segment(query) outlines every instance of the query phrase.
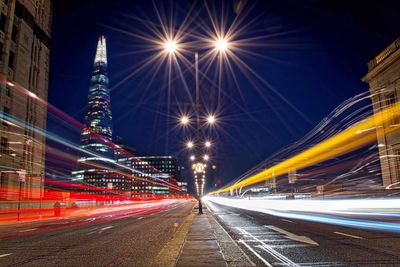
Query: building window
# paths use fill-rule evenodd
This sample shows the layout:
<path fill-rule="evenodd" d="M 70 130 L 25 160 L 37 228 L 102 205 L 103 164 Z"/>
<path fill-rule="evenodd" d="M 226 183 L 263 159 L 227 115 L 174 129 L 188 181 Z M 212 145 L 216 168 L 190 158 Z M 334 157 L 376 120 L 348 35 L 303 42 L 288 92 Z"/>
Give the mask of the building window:
<path fill-rule="evenodd" d="M 15 25 L 13 25 L 11 37 L 12 41 L 16 42 L 18 29 Z"/>
<path fill-rule="evenodd" d="M 14 64 L 14 60 L 15 54 L 13 51 L 10 51 L 8 65 L 9 68 L 13 69 Z"/>
<path fill-rule="evenodd" d="M 0 146 L 0 153 L 7 154 L 9 150 L 8 143 L 8 139 L 5 137 L 1 137 Z"/>
<path fill-rule="evenodd" d="M 8 123 L 7 123 L 10 111 L 8 107 L 4 106 L 3 109 L 2 123 L 4 126 L 8 126 Z"/>
<path fill-rule="evenodd" d="M 397 103 L 397 99 L 396 94 L 394 91 L 386 96 L 386 106 L 388 107 L 393 105 Z M 395 109 L 395 115 L 392 119 L 390 123 L 390 125 L 396 125 L 400 124 L 400 120 L 397 109 L 396 111 Z"/>
<path fill-rule="evenodd" d="M 5 89 L 6 96 L 11 97 L 11 90 L 9 86 L 7 85 Z"/>
<path fill-rule="evenodd" d="M 395 176 L 397 173 L 397 177 L 392 177 L 392 183 L 396 182 L 400 182 L 400 149 L 398 148 L 396 149 L 392 149 L 393 153 L 392 157 L 393 157 L 394 166 L 393 167 L 395 168 L 396 172 L 391 172 L 391 176 Z"/>
<path fill-rule="evenodd" d="M 2 61 L 3 50 L 3 46 L 4 46 L 2 42 L 0 42 L 0 61 Z"/>
<path fill-rule="evenodd" d="M 2 12 L 0 15 L 0 31 L 5 32 L 6 18 L 6 17 Z"/>
<path fill-rule="evenodd" d="M 8 117 L 10 112 L 9 108 L 5 106 L 3 108 L 3 113 Z"/>

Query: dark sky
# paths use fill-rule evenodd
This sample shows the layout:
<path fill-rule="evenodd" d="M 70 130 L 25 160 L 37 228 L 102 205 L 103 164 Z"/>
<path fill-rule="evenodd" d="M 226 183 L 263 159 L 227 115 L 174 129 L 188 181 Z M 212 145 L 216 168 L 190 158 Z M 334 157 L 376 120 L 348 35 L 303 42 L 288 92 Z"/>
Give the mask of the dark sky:
<path fill-rule="evenodd" d="M 255 87 L 239 69 L 235 67 L 235 76 L 239 83 L 239 89 L 227 76 L 223 88 L 223 106 L 218 133 L 211 133 L 218 146 L 213 156 L 218 166 L 217 176 L 225 183 L 232 180 L 276 151 L 300 138 L 345 99 L 369 89 L 360 79 L 367 71 L 366 63 L 400 35 L 398 16 L 400 6 L 397 1 L 300 1 L 271 0 L 267 1 L 248 1 L 250 10 L 244 21 L 250 23 L 248 32 L 242 34 L 243 38 L 262 37 L 250 47 L 242 47 L 255 55 L 243 54 L 239 57 L 270 85 L 263 85 L 258 81 Z M 137 64 L 149 55 L 143 51 L 144 41 L 118 31 L 150 33 L 137 18 L 145 18 L 150 22 L 157 23 L 152 1 L 91 0 L 54 1 L 51 64 L 51 81 L 49 95 L 49 102 L 81 122 L 84 116 L 89 82 L 98 36 L 103 34 L 107 37 L 112 108 L 114 123 L 114 134 L 122 137 L 127 144 L 138 149 L 138 154 L 166 154 L 166 138 L 167 104 L 163 77 L 165 66 L 161 67 L 160 73 L 150 84 L 149 73 L 151 68 L 145 69 L 123 83 L 118 82 L 138 68 Z M 169 134 L 168 154 L 177 155 L 184 165 L 187 155 L 182 150 L 182 142 L 186 133 L 176 129 Z M 155 1 L 158 8 L 167 14 L 172 2 L 175 9 L 175 17 L 178 25 L 190 8 L 189 1 Z M 234 18 L 233 1 L 224 1 L 227 22 L 231 22 Z M 172 85 L 174 95 L 179 99 L 183 93 L 183 87 L 177 83 Z M 196 20 L 209 25 L 209 19 L 204 11 L 200 11 Z M 61 135 L 64 133 L 49 119 L 49 130 Z M 185 78 L 190 88 L 194 87 L 191 72 L 185 72 Z M 80 135 L 64 134 L 69 139 L 78 144 Z M 179 113 L 173 100 L 171 106 L 171 116 Z M 287 99 L 288 104 L 275 94 L 273 89 Z M 197 1 L 196 8 L 203 9 L 203 1 Z M 171 119 L 170 129 L 174 128 L 175 119 Z M 303 115 L 298 114 L 290 105 L 295 106 Z M 205 104 L 210 110 L 212 105 Z M 205 81 L 203 88 L 209 85 Z M 222 10 L 220 5 L 215 10 Z"/>

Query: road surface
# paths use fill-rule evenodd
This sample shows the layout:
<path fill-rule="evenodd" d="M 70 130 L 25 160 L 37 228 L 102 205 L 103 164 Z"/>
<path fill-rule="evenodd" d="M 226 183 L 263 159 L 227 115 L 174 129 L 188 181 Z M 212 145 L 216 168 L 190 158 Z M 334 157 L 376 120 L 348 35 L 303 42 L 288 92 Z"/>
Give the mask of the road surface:
<path fill-rule="evenodd" d="M 181 201 L 177 203 L 165 205 L 161 209 L 155 205 L 148 208 L 108 212 L 99 215 L 79 216 L 72 218 L 48 220 L 44 221 L 9 225 L 0 227 L 0 266 L 58 266 L 146 266 L 154 264 L 154 260 L 159 252 L 174 235 L 177 227 L 191 212 L 194 205 L 194 201 Z"/>
<path fill-rule="evenodd" d="M 207 201 L 207 205 L 219 222 L 244 251 L 258 266 L 400 266 L 400 235 L 380 232 L 368 231 L 330 225 L 276 217 L 268 214 L 225 206 Z"/>

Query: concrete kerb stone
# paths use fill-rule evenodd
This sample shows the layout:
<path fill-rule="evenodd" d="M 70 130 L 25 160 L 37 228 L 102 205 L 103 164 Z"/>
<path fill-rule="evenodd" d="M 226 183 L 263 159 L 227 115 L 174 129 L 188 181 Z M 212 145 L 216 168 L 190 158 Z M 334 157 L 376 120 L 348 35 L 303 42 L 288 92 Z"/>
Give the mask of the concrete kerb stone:
<path fill-rule="evenodd" d="M 150 266 L 171 267 L 175 266 L 184 245 L 186 237 L 192 224 L 193 219 L 196 215 L 193 208 L 191 214 L 188 216 L 177 230 L 173 238 L 160 252 L 154 260 L 153 264 Z"/>

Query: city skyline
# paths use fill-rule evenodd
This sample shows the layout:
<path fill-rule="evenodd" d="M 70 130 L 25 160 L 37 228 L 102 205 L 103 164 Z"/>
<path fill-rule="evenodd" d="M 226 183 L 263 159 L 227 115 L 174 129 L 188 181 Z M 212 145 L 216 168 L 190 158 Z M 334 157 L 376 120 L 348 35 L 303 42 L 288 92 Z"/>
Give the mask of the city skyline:
<path fill-rule="evenodd" d="M 293 105 L 300 109 L 315 125 L 343 101 L 355 94 L 367 90 L 367 85 L 362 83 L 360 79 L 366 73 L 366 62 L 396 37 L 396 31 L 386 27 L 385 35 L 374 29 L 370 30 L 371 34 L 378 37 L 367 41 L 366 34 L 355 34 L 353 38 L 350 34 L 364 28 L 366 21 L 361 19 L 351 28 L 344 30 L 345 23 L 339 23 L 335 30 L 329 17 L 320 19 L 334 34 L 329 37 L 320 33 L 320 26 L 305 20 L 305 15 L 297 19 L 304 24 L 294 26 L 293 21 L 285 21 L 286 13 L 279 15 L 278 11 L 282 9 L 282 5 L 274 4 L 275 16 L 283 26 L 280 30 L 274 28 L 274 21 L 268 22 L 268 28 L 263 28 L 264 32 L 268 29 L 273 37 L 274 32 L 296 30 L 297 33 L 286 34 L 281 38 L 274 37 L 270 53 L 273 61 L 257 68 L 268 68 L 270 74 L 259 73 L 268 76 L 272 86 L 282 93 Z M 280 121 L 264 101 L 255 100 L 256 91 L 243 92 L 250 102 L 254 102 L 252 111 L 245 113 L 232 104 L 225 103 L 226 110 L 233 111 L 234 117 L 225 118 L 224 125 L 221 137 L 229 141 L 220 147 L 219 166 L 224 172 L 221 178 L 224 183 L 238 176 L 274 152 L 300 138 L 314 127 L 297 114 L 298 119 L 290 122 L 285 127 Z M 158 82 L 154 82 L 148 90 L 144 84 L 140 84 L 141 76 L 144 72 L 126 83 L 112 89 L 111 96 L 117 102 L 112 108 L 118 119 L 115 123 L 116 130 L 121 133 L 124 140 L 139 151 L 151 154 L 165 154 L 166 134 L 158 134 L 165 129 L 166 107 L 162 104 L 163 94 Z M 110 67 L 114 69 L 110 78 L 116 86 L 121 77 L 121 69 L 130 66 L 143 57 L 134 51 L 141 48 L 142 43 L 134 38 L 121 34 L 118 30 L 136 31 L 123 25 L 128 22 L 140 25 L 136 19 L 118 21 L 104 18 L 111 11 L 106 4 L 98 6 L 99 10 L 93 19 L 88 20 L 86 27 L 94 29 L 90 34 L 94 41 L 98 35 L 115 36 L 109 40 L 109 49 L 119 52 L 113 54 L 114 60 Z M 60 67 L 54 66 L 54 75 L 52 81 L 52 87 L 65 88 L 68 94 L 59 91 L 54 95 L 50 92 L 50 101 L 54 98 L 55 103 L 64 106 L 57 99 L 75 97 L 74 101 L 62 109 L 80 119 L 84 106 L 80 91 L 84 92 L 85 79 L 83 73 L 76 68 L 64 69 L 74 57 L 88 66 L 90 61 L 79 55 L 90 52 L 89 48 L 94 43 L 87 37 L 82 47 L 84 51 L 74 51 L 73 57 L 64 58 L 68 50 L 63 48 L 62 54 L 55 54 L 53 61 L 67 63 Z M 226 132 L 234 133 L 242 129 L 257 129 L 261 129 L 257 135 L 254 131 L 246 133 L 259 143 L 244 148 L 233 146 L 229 144 L 233 142 L 246 144 L 246 135 L 222 135 Z M 80 80 L 72 89 L 65 85 L 70 84 L 68 76 L 61 76 L 58 82 L 54 79 L 60 69 L 69 73 Z M 184 153 L 181 141 L 173 140 L 170 144 L 170 153 L 182 158 Z M 296 61 L 295 57 L 307 62 L 298 73 L 294 73 L 291 66 L 284 62 Z M 338 46 L 320 49 L 318 45 L 331 37 Z M 62 28 L 70 14 L 66 12 L 54 23 Z M 288 107 L 281 111 L 284 119 L 297 113 Z M 281 84 L 276 82 L 285 75 L 290 75 L 294 78 Z M 171 129 L 179 111 L 175 110 L 170 117 Z M 270 136 L 271 143 L 260 143 L 264 135 Z M 234 164 L 230 164 L 224 159 L 229 155 L 233 155 Z M 309 7 L 305 6 L 299 7 L 307 10 L 312 7 L 318 11 L 322 8 L 317 5 Z M 339 5 L 340 8 L 354 12 L 353 6 L 345 7 Z M 150 134 L 143 135 L 141 131 L 135 131 L 135 126 Z M 116 13 L 122 6 L 123 1 L 116 4 Z M 298 42 L 303 39 L 310 42 L 304 46 Z M 235 94 L 234 101 L 241 101 L 239 94 Z M 234 14 L 230 6 L 226 6 L 228 13 Z M 329 96 L 315 101 L 321 94 Z M 332 62 L 326 67 L 320 68 L 325 62 Z M 248 155 L 244 161 L 240 157 L 244 154 Z M 81 11 L 89 7 L 82 4 Z M 279 42 L 289 43 L 280 47 Z M 272 65 L 280 67 L 277 69 L 271 69 Z M 153 16 L 155 12 L 151 12 L 146 16 Z M 259 128 L 260 123 L 268 126 Z M 376 23 L 382 23 L 377 16 Z M 179 130 L 172 134 L 182 134 Z M 313 80 L 314 85 L 305 79 Z M 82 15 L 75 16 L 78 21 Z M 275 132 L 276 124 L 280 129 Z M 314 71 L 322 75 L 313 75 Z M 193 87 L 189 78 L 189 87 Z M 259 28 L 259 21 L 254 28 Z M 246 88 L 249 83 L 243 83 Z M 130 129 L 127 125 L 134 125 Z"/>
<path fill-rule="evenodd" d="M 101 266 L 217 267 L 256 266 L 400 266 L 400 29 L 398 25 L 399 1 L 353 0 L 346 1 L 282 0 L 150 0 L 1 0 L 0 8 L 0 266 L 56 266 L 60 267 Z"/>

